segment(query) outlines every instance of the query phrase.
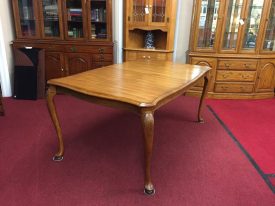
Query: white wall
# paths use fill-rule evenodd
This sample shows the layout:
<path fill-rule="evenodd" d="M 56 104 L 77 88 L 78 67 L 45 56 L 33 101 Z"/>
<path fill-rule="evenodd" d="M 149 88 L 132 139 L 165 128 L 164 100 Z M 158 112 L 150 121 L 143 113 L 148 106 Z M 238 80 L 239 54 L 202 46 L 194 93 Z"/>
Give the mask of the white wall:
<path fill-rule="evenodd" d="M 186 63 L 186 53 L 188 50 L 189 44 L 189 40 L 191 24 L 192 16 L 193 0 L 178 0 L 178 5 L 177 18 L 175 36 L 175 41 L 174 50 L 175 48 L 174 57 L 174 61 L 181 63 Z"/>
<path fill-rule="evenodd" d="M 10 44 L 14 37 L 13 20 L 12 16 L 11 1 L 9 0 L 0 0 L 0 79 L 2 90 L 3 96 L 12 96 L 11 81 L 13 73 L 13 62 L 12 49 Z"/>

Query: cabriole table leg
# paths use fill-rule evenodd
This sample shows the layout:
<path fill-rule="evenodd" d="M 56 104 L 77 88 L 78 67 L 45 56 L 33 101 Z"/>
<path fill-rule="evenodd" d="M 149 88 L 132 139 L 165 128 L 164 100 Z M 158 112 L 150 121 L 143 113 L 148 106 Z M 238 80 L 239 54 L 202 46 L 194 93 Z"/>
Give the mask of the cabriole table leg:
<path fill-rule="evenodd" d="M 54 86 L 50 86 L 48 89 L 47 96 L 47 102 L 49 111 L 53 122 L 57 133 L 59 145 L 59 147 L 58 151 L 53 158 L 54 161 L 61 161 L 63 160 L 64 150 L 64 145 L 62 135 L 62 133 L 58 118 L 56 111 L 55 105 L 53 99 L 56 94 L 56 89 Z"/>
<path fill-rule="evenodd" d="M 151 180 L 151 161 L 153 144 L 154 126 L 154 120 L 153 111 L 142 111 L 141 118 L 144 132 L 144 136 L 145 158 L 145 172 L 144 193 L 148 195 L 152 195 L 155 194 L 155 190 Z"/>
<path fill-rule="evenodd" d="M 208 78 L 206 75 L 204 78 L 204 84 L 202 94 L 200 100 L 198 114 L 198 122 L 200 123 L 204 123 L 204 120 L 201 115 L 202 107 L 203 102 L 207 93 L 208 82 Z"/>

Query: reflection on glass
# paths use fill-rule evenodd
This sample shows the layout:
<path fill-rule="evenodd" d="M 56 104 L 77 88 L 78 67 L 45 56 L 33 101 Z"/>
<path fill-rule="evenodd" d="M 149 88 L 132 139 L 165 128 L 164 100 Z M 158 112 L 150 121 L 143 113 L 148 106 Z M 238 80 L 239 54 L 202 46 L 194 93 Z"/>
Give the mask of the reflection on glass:
<path fill-rule="evenodd" d="M 43 0 L 42 2 L 43 8 L 44 26 L 44 35 L 47 37 L 56 37 L 60 36 L 59 23 L 58 7 L 58 3 L 57 0 Z"/>
<path fill-rule="evenodd" d="M 91 39 L 106 39 L 107 37 L 107 31 L 106 12 L 106 0 L 91 0 Z"/>
<path fill-rule="evenodd" d="M 146 8 L 146 0 L 133 0 L 133 6 L 132 21 L 135 22 L 144 22 L 145 20 L 145 7 L 148 13 L 149 11 L 147 6 Z"/>
<path fill-rule="evenodd" d="M 219 0 L 202 0 L 200 16 L 199 23 L 198 44 L 197 44 L 199 48 L 212 48 L 214 44 L 215 40 L 215 36 L 217 23 L 218 18 Z"/>
<path fill-rule="evenodd" d="M 153 0 L 152 15 L 152 22 L 165 22 L 165 14 L 166 4 L 166 0 Z"/>
<path fill-rule="evenodd" d="M 36 34 L 36 24 L 34 16 L 33 3 L 33 1 L 31 0 L 18 0 L 19 10 L 20 21 L 21 27 L 21 31 L 23 36 L 35 36 Z"/>
<path fill-rule="evenodd" d="M 223 49 L 232 49 L 236 48 L 236 44 L 238 35 L 239 28 L 239 24 L 241 12 L 243 5 L 243 0 L 230 0 L 228 8 L 228 11 L 226 19 L 226 24 L 223 40 Z"/>
<path fill-rule="evenodd" d="M 68 37 L 75 38 L 83 38 L 83 27 L 82 8 L 82 4 L 81 0 L 67 0 L 66 3 L 67 13 L 67 17 L 68 23 L 67 21 L 68 27 Z"/>
<path fill-rule="evenodd" d="M 263 8 L 264 0 L 251 0 L 250 2 L 246 24 L 243 44 L 243 48 L 248 49 L 252 49 L 256 47 L 256 43 L 257 37 L 259 30 L 260 22 Z"/>
<path fill-rule="evenodd" d="M 266 50 L 275 51 L 275 0 L 272 0 L 272 4 L 270 10 L 268 25 L 266 31 L 264 45 L 263 49 Z"/>

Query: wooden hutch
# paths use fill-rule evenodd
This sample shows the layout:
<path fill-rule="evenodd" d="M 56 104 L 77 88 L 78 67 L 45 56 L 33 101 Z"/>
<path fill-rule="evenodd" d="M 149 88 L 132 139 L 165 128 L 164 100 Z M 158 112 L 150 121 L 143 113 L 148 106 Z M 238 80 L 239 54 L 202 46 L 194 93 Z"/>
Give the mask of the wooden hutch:
<path fill-rule="evenodd" d="M 148 60 L 150 59 L 155 60 L 172 60 L 173 56 L 175 22 L 176 14 L 177 0 L 124 0 L 125 11 L 124 26 L 125 24 L 124 33 L 124 57 L 125 61 L 137 60 L 141 59 Z M 145 37 L 150 31 L 153 36 L 153 47 L 149 48 L 145 48 Z"/>
<path fill-rule="evenodd" d="M 193 64 L 206 65 L 213 67 L 209 89 L 209 97 L 218 98 L 248 99 L 261 98 L 269 98 L 274 97 L 274 91 L 275 83 L 274 79 L 275 73 L 275 0 L 194 0 L 193 14 L 190 43 L 189 62 Z M 191 89 L 188 93 L 192 95 L 196 95 L 201 92 L 202 82 Z"/>
<path fill-rule="evenodd" d="M 45 72 L 46 80 L 53 78 L 65 76 L 111 64 L 113 63 L 112 23 L 112 0 L 12 0 L 14 17 L 16 32 L 16 39 L 13 43 L 14 48 L 45 48 Z"/>

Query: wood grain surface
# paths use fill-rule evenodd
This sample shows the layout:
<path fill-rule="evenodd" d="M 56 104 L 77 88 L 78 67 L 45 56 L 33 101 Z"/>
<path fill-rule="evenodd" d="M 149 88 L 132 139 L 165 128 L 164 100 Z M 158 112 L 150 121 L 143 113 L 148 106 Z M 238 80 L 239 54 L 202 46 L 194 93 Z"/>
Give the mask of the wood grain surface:
<path fill-rule="evenodd" d="M 89 95 L 128 103 L 136 106 L 143 107 L 155 106 L 159 101 L 178 91 L 187 87 L 196 81 L 211 69 L 210 67 L 204 66 L 181 64 L 163 61 L 133 61 L 120 64 L 116 64 L 98 69 L 92 70 L 67 77 L 49 80 L 48 84 L 70 89 L 74 91 Z"/>

